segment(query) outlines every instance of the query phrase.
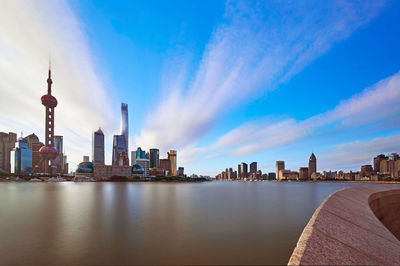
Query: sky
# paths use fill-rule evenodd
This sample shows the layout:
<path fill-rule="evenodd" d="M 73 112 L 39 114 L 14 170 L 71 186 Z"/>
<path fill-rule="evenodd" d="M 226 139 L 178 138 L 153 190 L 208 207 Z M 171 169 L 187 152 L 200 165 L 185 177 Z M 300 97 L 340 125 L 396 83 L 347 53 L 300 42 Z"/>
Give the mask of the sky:
<path fill-rule="evenodd" d="M 44 140 L 44 108 L 40 103 L 40 96 L 46 93 L 46 80 L 50 57 L 53 80 L 53 94 L 59 102 L 55 112 L 55 135 L 64 135 L 64 146 L 72 171 L 81 160 L 83 155 L 91 155 L 92 132 L 101 127 L 105 134 L 107 163 L 111 163 L 112 135 L 120 133 L 120 103 L 128 103 L 129 113 L 130 150 L 159 148 L 162 159 L 171 148 L 178 151 L 178 166 L 184 166 L 187 174 L 194 173 L 213 176 L 226 168 L 236 168 L 239 163 L 256 161 L 263 172 L 274 171 L 276 160 L 285 160 L 287 169 L 295 170 L 307 165 L 310 153 L 316 153 L 318 170 L 359 170 L 362 164 L 371 164 L 374 156 L 381 153 L 400 152 L 400 14 L 400 1 L 238 1 L 234 0 L 190 1 L 96 1 L 4 0 L 0 12 L 0 131 L 26 135 L 34 133 Z"/>

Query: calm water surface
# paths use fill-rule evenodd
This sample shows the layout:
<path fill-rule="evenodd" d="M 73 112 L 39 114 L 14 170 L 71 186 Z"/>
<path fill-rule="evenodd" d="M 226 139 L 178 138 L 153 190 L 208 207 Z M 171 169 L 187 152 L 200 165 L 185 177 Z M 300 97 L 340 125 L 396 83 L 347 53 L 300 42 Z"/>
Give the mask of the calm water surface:
<path fill-rule="evenodd" d="M 347 183 L 251 182 L 206 182 L 204 183 L 127 183 L 0 183 L 0 264 L 71 264 L 75 265 L 104 264 L 286 264 L 304 227 L 315 210 L 328 195 L 341 188 L 359 185 Z"/>

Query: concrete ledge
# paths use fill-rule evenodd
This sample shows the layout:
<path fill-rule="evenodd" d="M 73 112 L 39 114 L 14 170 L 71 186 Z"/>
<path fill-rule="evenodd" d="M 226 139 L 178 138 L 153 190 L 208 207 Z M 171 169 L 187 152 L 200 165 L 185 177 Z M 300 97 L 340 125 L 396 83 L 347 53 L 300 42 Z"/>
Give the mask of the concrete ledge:
<path fill-rule="evenodd" d="M 338 191 L 329 196 L 319 207 L 315 212 L 305 228 L 287 265 L 400 265 L 400 185 L 374 185 L 349 188 Z"/>

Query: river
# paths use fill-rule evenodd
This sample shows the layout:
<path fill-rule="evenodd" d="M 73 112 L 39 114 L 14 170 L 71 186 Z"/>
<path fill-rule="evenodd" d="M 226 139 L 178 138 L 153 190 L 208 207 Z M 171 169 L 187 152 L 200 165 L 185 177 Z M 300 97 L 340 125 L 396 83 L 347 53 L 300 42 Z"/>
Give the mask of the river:
<path fill-rule="evenodd" d="M 55 183 L 0 183 L 0 264 L 42 265 L 47 264 L 97 265 L 134 264 L 286 264 L 304 227 L 316 209 L 328 195 L 342 188 L 361 184 L 352 183 L 276 182 L 272 181 L 256 182 L 214 182 L 196 183 L 75 183 L 71 182 Z"/>

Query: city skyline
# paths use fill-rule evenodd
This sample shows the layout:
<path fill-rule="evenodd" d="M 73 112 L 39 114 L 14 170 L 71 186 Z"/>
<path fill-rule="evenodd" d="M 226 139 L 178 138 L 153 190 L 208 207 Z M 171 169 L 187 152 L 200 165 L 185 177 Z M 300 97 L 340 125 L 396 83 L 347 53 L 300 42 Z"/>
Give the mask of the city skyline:
<path fill-rule="evenodd" d="M 400 9 L 400 4 L 395 2 L 331 3 L 316 7 L 313 12 L 307 13 L 314 3 L 297 3 L 295 7 L 288 7 L 284 3 L 258 6 L 239 1 L 211 1 L 189 5 L 179 1 L 180 13 L 165 3 L 155 3 L 163 6 L 164 13 L 150 9 L 151 3 L 125 2 L 118 7 L 105 4 L 94 7 L 89 3 L 43 1 L 34 6 L 7 0 L 0 14 L 4 34 L 0 38 L 6 45 L 0 61 L 1 92 L 0 131 L 35 133 L 43 141 L 43 107 L 36 103 L 45 90 L 44 82 L 48 58 L 51 53 L 55 96 L 59 101 L 55 134 L 63 136 L 63 146 L 72 170 L 81 161 L 82 155 L 92 154 L 92 135 L 100 127 L 105 133 L 105 161 L 111 162 L 112 136 L 120 131 L 120 102 L 126 103 L 131 107 L 128 122 L 130 135 L 128 157 L 138 146 L 147 151 L 151 148 L 159 148 L 159 153 L 164 154 L 173 149 L 179 150 L 179 165 L 185 165 L 185 172 L 215 176 L 225 164 L 234 167 L 240 162 L 258 162 L 258 168 L 266 172 L 274 172 L 276 160 L 285 160 L 287 169 L 297 169 L 308 164 L 303 160 L 313 152 L 318 155 L 318 169 L 323 170 L 359 170 L 360 165 L 369 164 L 373 155 L 400 151 L 399 117 L 400 111 L 400 51 L 396 48 L 400 43 L 398 29 L 389 26 L 400 22 L 396 15 Z M 290 19 L 285 20 L 283 10 L 297 10 Z M 206 12 L 210 18 L 207 22 L 197 22 Z M 247 42 L 238 36 L 247 36 L 253 43 Z M 333 8 L 336 12 L 325 12 L 324 8 Z M 273 12 L 275 16 L 269 17 L 260 15 Z M 25 27 L 12 28 L 16 22 Z M 122 19 L 114 17 L 118 13 Z"/>

